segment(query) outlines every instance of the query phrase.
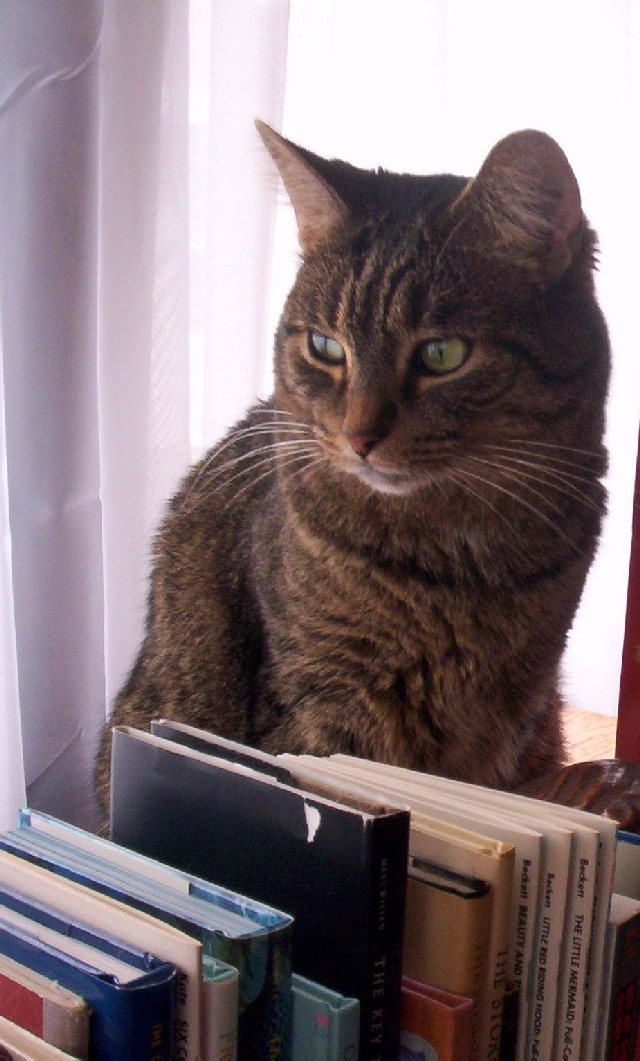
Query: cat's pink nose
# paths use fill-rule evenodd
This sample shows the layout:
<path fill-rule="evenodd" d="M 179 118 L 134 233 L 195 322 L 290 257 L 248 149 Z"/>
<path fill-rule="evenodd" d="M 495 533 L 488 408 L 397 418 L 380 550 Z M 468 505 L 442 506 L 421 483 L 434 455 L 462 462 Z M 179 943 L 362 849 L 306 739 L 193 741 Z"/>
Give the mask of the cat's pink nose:
<path fill-rule="evenodd" d="M 365 459 L 377 442 L 379 442 L 382 436 L 376 433 L 364 434 L 351 434 L 347 433 L 348 440 L 352 448 L 361 459 Z"/>

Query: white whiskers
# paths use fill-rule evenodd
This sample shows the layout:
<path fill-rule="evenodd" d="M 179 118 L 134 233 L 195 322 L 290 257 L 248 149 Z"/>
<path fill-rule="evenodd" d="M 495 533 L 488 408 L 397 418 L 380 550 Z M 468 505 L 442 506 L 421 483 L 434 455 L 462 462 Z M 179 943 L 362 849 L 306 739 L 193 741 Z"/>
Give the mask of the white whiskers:
<path fill-rule="evenodd" d="M 509 497 L 534 515 L 553 530 L 570 545 L 574 544 L 558 523 L 545 514 L 540 507 L 535 506 L 519 494 L 496 482 L 487 475 L 480 475 L 460 467 L 456 466 L 456 473 L 469 477 Z M 538 493 L 545 503 L 549 504 L 548 499 Z M 549 506 L 556 511 L 560 511 L 553 504 Z M 466 460 L 473 460 L 473 458 L 462 458 Z"/>
<path fill-rule="evenodd" d="M 309 425 L 298 420 L 285 410 L 266 408 L 256 408 L 252 415 L 263 418 L 257 422 L 236 430 L 210 451 L 198 468 L 184 496 L 183 504 L 187 503 L 196 490 L 204 489 L 208 492 L 252 475 L 257 470 L 268 465 L 267 472 L 252 481 L 258 481 L 274 471 L 281 458 L 294 456 L 298 459 L 314 457 L 321 446 Z M 245 445 L 253 447 L 242 453 L 232 452 Z"/>
<path fill-rule="evenodd" d="M 464 458 L 477 464 L 493 468 L 504 473 L 507 479 L 519 484 L 533 495 L 541 499 L 551 508 L 561 514 L 562 509 L 552 501 L 549 495 L 553 491 L 573 498 L 596 510 L 599 508 L 594 500 L 569 479 L 574 479 L 584 482 L 590 482 L 586 477 L 569 476 L 547 468 L 540 464 L 506 457 L 500 461 L 471 456 Z M 536 489 L 529 483 L 535 483 L 547 489 L 544 492 Z M 534 471 L 521 470 L 523 465 Z"/>
<path fill-rule="evenodd" d="M 299 453 L 284 461 L 271 459 L 272 465 L 258 476 L 249 480 L 242 488 L 236 491 L 222 507 L 221 512 L 226 511 L 232 504 L 236 505 L 239 498 L 278 470 L 283 470 L 299 462 L 304 461 L 302 468 L 288 477 L 289 480 L 300 472 L 308 471 L 314 466 L 321 463 L 326 459 L 323 455 L 312 460 L 308 453 Z M 268 461 L 259 461 L 258 465 L 264 465 Z"/>
<path fill-rule="evenodd" d="M 464 468 L 458 468 L 455 473 L 450 471 L 448 478 L 458 486 L 465 493 L 479 501 L 495 515 L 505 526 L 514 540 L 517 551 L 522 559 L 527 561 L 527 555 L 522 546 L 522 542 L 515 530 L 512 524 L 502 512 L 478 491 L 473 489 L 464 478 L 468 473 Z M 463 476 L 462 480 L 459 476 Z"/>

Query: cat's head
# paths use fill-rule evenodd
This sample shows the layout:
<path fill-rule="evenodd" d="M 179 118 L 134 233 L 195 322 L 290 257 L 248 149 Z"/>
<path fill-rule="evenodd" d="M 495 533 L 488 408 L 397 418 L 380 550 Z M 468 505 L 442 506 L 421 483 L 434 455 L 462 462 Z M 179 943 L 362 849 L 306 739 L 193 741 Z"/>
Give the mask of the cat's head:
<path fill-rule="evenodd" d="M 601 441 L 608 372 L 607 332 L 592 289 L 595 237 L 583 216 L 578 185 L 564 153 L 552 138 L 536 130 L 513 133 L 494 146 L 474 180 L 448 175 L 423 177 L 361 170 L 343 162 L 326 160 L 290 143 L 259 122 L 261 137 L 276 163 L 295 211 L 302 253 L 301 267 L 283 313 L 276 339 L 276 405 L 313 431 L 325 468 L 354 477 L 368 491 L 409 496 L 435 484 L 489 494 L 500 503 L 500 491 L 527 497 L 527 461 L 544 457 L 547 476 L 567 474 L 578 449 L 592 454 L 591 469 L 602 472 Z"/>

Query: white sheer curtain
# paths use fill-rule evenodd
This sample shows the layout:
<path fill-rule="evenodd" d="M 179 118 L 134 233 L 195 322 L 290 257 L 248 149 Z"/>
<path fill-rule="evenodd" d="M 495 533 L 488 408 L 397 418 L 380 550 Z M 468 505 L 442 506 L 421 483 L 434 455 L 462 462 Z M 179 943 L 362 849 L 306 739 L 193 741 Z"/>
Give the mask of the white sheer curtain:
<path fill-rule="evenodd" d="M 8 487 L 5 439 L 4 386 L 2 362 L 1 323 L 0 317 L 0 634 L 0 830 L 13 827 L 15 820 L 15 808 L 23 804 L 25 799 L 23 766 L 22 761 L 22 740 L 19 701 L 15 632 L 13 620 L 14 599 L 13 594 L 11 531 L 8 520 Z"/>
<path fill-rule="evenodd" d="M 195 454 L 221 436 L 264 391 L 265 363 L 268 357 L 269 285 L 276 200 L 277 179 L 255 129 L 254 120 L 258 117 L 277 128 L 281 126 L 286 73 L 289 0 L 191 0 L 191 249 L 192 279 L 191 306 L 191 342 L 194 383 L 192 390 L 192 437 Z"/>
<path fill-rule="evenodd" d="M 176 0 L 56 0 L 55 5 L 15 0 L 0 6 L 0 331 L 5 393 L 0 420 L 0 606 L 2 610 L 0 737 L 0 826 L 11 825 L 25 796 L 31 804 L 90 826 L 96 821 L 90 779 L 97 738 L 110 702 L 130 665 L 142 632 L 150 542 L 164 505 L 189 463 L 189 190 L 192 198 L 193 361 L 206 374 L 208 402 L 194 400 L 195 421 L 215 435 L 228 425 L 255 396 L 262 382 L 269 250 L 275 209 L 252 123 L 255 115 L 280 124 L 286 50 L 288 4 L 283 0 L 201 3 Z M 226 291 L 242 291 L 234 306 Z M 189 53 L 196 82 L 189 86 Z"/>
<path fill-rule="evenodd" d="M 2 700 L 0 704 L 0 825 L 11 824 L 26 787 L 30 803 L 91 825 L 90 766 L 107 705 L 133 659 L 143 624 L 148 552 L 153 528 L 191 454 L 212 443 L 255 397 L 268 391 L 270 336 L 298 256 L 289 208 L 281 204 L 274 229 L 276 181 L 252 125 L 258 116 L 314 150 L 367 166 L 472 173 L 496 138 L 515 128 L 536 125 L 559 138 L 577 171 L 588 213 L 601 235 L 600 291 L 611 327 L 615 366 L 609 422 L 611 514 L 568 658 L 570 697 L 579 706 L 612 711 L 616 702 L 640 388 L 640 363 L 635 356 L 640 214 L 633 208 L 638 132 L 638 6 L 634 0 L 543 0 L 513 4 L 512 0 L 398 0 L 391 8 L 361 0 L 58 0 L 54 3 L 13 0 L 0 5 L 0 333 L 4 390 L 0 395 L 0 577 Z"/>
<path fill-rule="evenodd" d="M 186 0 L 59 0 L 52 5 L 15 0 L 0 7 L 0 294 L 7 484 L 0 497 L 3 537 L 1 580 L 3 650 L 2 757 L 8 768 L 0 789 L 2 823 L 12 823 L 26 784 L 28 802 L 90 826 L 96 819 L 91 792 L 92 761 L 108 698 L 128 665 L 141 630 L 147 554 L 152 527 L 188 460 L 188 241 L 187 176 L 188 8 Z"/>
<path fill-rule="evenodd" d="M 96 346 L 96 229 L 97 217 L 95 128 L 101 12 L 99 2 L 63 0 L 56 6 L 16 2 L 0 7 L 0 281 L 7 488 L 3 497 L 5 522 L 11 529 L 12 598 L 7 580 L 2 617 L 5 646 L 15 645 L 24 763 L 24 782 L 34 785 L 34 796 L 63 810 L 77 802 L 86 804 L 90 737 L 104 693 L 102 614 L 101 516 L 98 478 Z M 19 727 L 4 730 L 5 753 L 17 767 L 20 761 Z M 8 797 L 20 794 L 20 778 Z"/>

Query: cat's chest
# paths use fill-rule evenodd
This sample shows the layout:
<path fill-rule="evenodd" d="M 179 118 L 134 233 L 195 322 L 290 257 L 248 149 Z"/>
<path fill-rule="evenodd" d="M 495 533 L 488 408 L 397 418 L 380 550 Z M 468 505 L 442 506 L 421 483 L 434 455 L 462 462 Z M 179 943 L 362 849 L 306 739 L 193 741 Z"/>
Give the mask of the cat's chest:
<path fill-rule="evenodd" d="M 305 540 L 278 552 L 277 570 L 266 570 L 263 599 L 270 641 L 275 651 L 323 665 L 326 672 L 358 673 L 373 691 L 397 689 L 403 700 L 418 704 L 444 687 L 472 682 L 488 659 L 487 644 L 504 641 L 494 600 L 479 591 L 472 593 L 419 573 L 392 570 L 316 541 Z"/>

